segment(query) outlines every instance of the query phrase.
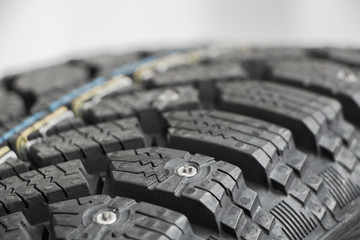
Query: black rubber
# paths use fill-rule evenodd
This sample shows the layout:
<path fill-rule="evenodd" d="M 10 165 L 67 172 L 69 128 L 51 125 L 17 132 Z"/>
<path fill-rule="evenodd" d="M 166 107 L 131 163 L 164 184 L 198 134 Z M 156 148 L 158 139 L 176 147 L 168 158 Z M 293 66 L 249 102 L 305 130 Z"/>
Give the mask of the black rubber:
<path fill-rule="evenodd" d="M 95 96 L 89 95 L 65 104 L 67 108 L 61 117 L 53 119 L 48 108 L 44 119 L 24 131 L 14 131 L 14 126 L 31 120 L 34 113 L 47 108 L 49 103 L 102 75 L 112 80 L 116 69 L 153 54 L 149 51 L 116 56 L 102 56 L 70 61 L 66 63 L 4 78 L 0 83 L 0 135 L 8 137 L 0 146 L 0 239 L 182 239 L 311 240 L 360 239 L 360 50 L 327 48 L 318 49 L 285 48 L 263 49 L 229 49 L 214 51 L 205 49 L 209 54 L 199 58 L 195 49 L 161 57 L 156 67 L 144 70 L 138 66 L 135 74 L 128 74 L 131 83 L 118 88 L 111 88 Z M 186 63 L 172 65 L 178 61 Z"/>
<path fill-rule="evenodd" d="M 109 152 L 144 146 L 144 140 L 141 132 L 138 128 L 138 123 L 136 119 L 132 118 L 121 120 L 80 127 L 73 130 L 66 131 L 47 137 L 42 138 L 30 147 L 29 153 L 33 163 L 37 168 L 75 159 L 81 159 L 89 172 L 92 173 L 105 172 L 107 169 L 107 164 L 105 154 Z"/>
<path fill-rule="evenodd" d="M 111 198 L 104 195 L 96 195 L 85 197 L 52 204 L 50 205 L 51 221 L 50 235 L 56 239 L 64 239 L 81 238 L 94 239 L 105 238 L 109 239 L 113 238 L 118 239 L 195 239 L 187 218 L 181 214 L 171 210 L 144 202 L 137 203 L 131 199 L 120 197 Z M 105 211 L 110 211 L 116 214 L 119 219 L 114 224 L 106 225 L 95 224 L 93 218 Z"/>

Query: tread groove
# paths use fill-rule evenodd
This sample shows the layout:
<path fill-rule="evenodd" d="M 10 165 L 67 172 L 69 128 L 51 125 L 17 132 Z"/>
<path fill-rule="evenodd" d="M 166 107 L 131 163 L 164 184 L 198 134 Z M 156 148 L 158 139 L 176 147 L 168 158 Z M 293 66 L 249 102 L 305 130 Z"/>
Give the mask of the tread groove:
<path fill-rule="evenodd" d="M 352 201 L 360 196 L 360 187 L 354 184 L 350 179 L 346 179 L 342 177 L 338 171 L 334 168 L 332 167 L 328 167 L 328 168 L 321 172 L 320 175 L 329 187 L 333 196 L 336 200 L 341 208 L 345 207 L 348 204 Z"/>

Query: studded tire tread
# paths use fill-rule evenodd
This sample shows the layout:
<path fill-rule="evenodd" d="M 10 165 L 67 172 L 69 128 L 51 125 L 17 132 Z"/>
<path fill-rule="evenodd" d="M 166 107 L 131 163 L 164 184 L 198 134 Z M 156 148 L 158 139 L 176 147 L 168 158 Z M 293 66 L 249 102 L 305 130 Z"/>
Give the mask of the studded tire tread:
<path fill-rule="evenodd" d="M 58 109 L 52 109 L 50 103 L 77 88 L 103 77 L 113 80 L 121 67 L 154 54 L 161 56 L 156 67 L 145 70 L 137 65 L 137 74 L 129 74 L 130 81 L 122 87 L 110 88 L 103 91 L 102 85 L 95 87 L 97 95 L 86 94 L 65 105 L 65 114 L 42 125 L 42 121 L 11 136 L 0 145 L 0 239 L 105 239 L 204 240 L 227 239 L 260 240 L 351 240 L 360 238 L 360 55 L 360 50 L 327 48 L 319 49 L 285 48 L 235 48 L 217 52 L 211 48 L 205 59 L 197 58 L 195 52 L 138 52 L 121 55 L 106 55 L 74 60 L 65 63 L 6 77 L 0 81 L 0 135 L 8 134 L 41 110 L 52 116 Z M 187 64 L 171 65 L 188 58 Z"/>

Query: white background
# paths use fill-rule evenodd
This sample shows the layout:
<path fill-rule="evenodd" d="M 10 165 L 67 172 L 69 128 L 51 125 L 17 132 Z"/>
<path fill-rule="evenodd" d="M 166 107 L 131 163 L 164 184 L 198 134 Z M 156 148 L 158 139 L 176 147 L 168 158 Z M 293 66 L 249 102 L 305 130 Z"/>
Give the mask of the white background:
<path fill-rule="evenodd" d="M 101 52 L 125 52 L 138 49 L 177 46 L 177 47 L 209 42 L 238 42 L 247 45 L 268 45 L 337 46 L 341 47 L 360 46 L 360 0 L 340 0 L 336 1 L 326 0 L 285 0 L 281 1 L 265 0 L 260 1 L 252 0 L 245 1 L 215 0 L 183 0 L 179 1 L 163 0 L 126 1 L 104 0 L 100 1 L 86 0 L 0 0 L 0 75 L 23 71 L 30 68 L 52 64 L 73 57 L 91 55 Z"/>

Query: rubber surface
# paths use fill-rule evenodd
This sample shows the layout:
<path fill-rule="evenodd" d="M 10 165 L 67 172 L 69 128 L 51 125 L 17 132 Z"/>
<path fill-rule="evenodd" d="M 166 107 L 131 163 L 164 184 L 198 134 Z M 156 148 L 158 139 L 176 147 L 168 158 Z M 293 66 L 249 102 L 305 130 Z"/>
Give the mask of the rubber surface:
<path fill-rule="evenodd" d="M 360 53 L 357 49 L 245 48 L 209 47 L 171 51 L 145 52 L 81 59 L 4 78 L 1 82 L 0 99 L 0 239 L 190 239 L 303 240 L 316 239 L 331 240 L 360 238 Z"/>

